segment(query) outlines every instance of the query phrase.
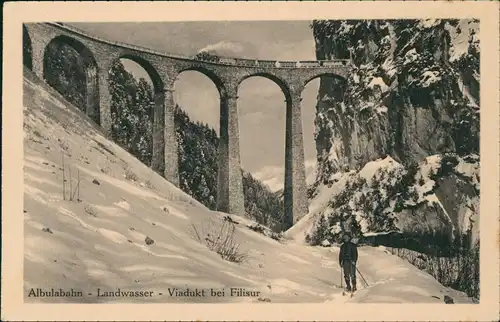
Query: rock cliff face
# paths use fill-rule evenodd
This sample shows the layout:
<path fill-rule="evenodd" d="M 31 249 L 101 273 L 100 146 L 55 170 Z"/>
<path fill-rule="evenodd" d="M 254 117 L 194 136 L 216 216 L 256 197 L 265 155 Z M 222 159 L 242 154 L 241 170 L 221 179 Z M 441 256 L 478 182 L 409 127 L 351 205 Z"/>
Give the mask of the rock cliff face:
<path fill-rule="evenodd" d="M 410 168 L 421 169 L 423 162 L 430 156 L 451 161 L 456 167 L 463 167 L 465 163 L 469 169 L 468 176 L 460 175 L 460 171 L 445 171 L 433 178 L 432 191 L 442 210 L 429 210 L 428 206 L 400 207 L 378 216 L 395 217 L 401 230 L 415 229 L 414 224 L 435 213 L 431 228 L 455 236 L 470 230 L 469 217 L 478 214 L 479 186 L 473 182 L 479 178 L 479 22 L 474 20 L 390 20 L 364 21 L 313 21 L 312 28 L 316 43 L 317 59 L 351 58 L 355 66 L 345 86 L 341 80 L 323 78 L 320 85 L 317 108 L 316 127 L 316 144 L 318 160 L 317 179 L 311 191 L 312 198 L 318 195 L 322 187 L 335 185 L 341 173 L 357 172 L 371 161 L 384 159 L 389 156 L 407 172 Z M 389 230 L 392 226 L 374 227 L 364 227 L 365 232 Z M 413 176 L 404 189 L 413 185 L 418 178 Z M 346 205 L 348 201 L 336 205 L 337 208 Z"/>

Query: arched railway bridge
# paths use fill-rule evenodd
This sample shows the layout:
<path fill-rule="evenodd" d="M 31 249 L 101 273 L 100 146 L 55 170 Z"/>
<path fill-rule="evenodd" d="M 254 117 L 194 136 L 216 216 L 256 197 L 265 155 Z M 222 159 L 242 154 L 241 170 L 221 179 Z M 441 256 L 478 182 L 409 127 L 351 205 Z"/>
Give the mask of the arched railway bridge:
<path fill-rule="evenodd" d="M 174 122 L 174 111 L 175 105 L 173 95 L 174 83 L 179 74 L 185 71 L 198 71 L 211 79 L 220 93 L 220 135 L 217 198 L 217 210 L 229 213 L 244 214 L 244 200 L 240 157 L 237 103 L 238 86 L 247 78 L 257 76 L 268 78 L 277 84 L 283 92 L 286 100 L 285 178 L 284 197 L 285 217 L 284 228 L 289 228 L 299 219 L 308 213 L 308 204 L 301 115 L 301 94 L 307 83 L 316 78 L 326 75 L 344 80 L 344 86 L 351 68 L 350 60 L 306 61 L 276 61 L 245 59 L 224 57 L 186 57 L 155 51 L 150 49 L 103 39 L 86 33 L 76 28 L 58 23 L 31 23 L 23 25 L 24 38 L 31 53 L 31 57 L 24 57 L 24 62 L 40 79 L 45 79 L 46 67 L 46 50 L 52 42 L 61 42 L 70 46 L 80 54 L 86 70 L 86 114 L 100 126 L 108 137 L 111 132 L 111 99 L 108 79 L 111 66 L 117 60 L 123 58 L 130 59 L 144 68 L 153 82 L 155 97 L 153 136 L 152 168 L 174 184 L 179 185 L 178 150 Z"/>

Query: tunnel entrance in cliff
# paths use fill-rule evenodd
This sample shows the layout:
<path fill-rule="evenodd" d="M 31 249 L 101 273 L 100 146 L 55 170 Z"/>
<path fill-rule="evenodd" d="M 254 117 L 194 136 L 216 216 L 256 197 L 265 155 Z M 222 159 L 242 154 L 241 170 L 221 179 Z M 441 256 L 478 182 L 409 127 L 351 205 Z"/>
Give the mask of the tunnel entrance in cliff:
<path fill-rule="evenodd" d="M 58 36 L 51 41 L 44 50 L 43 72 L 43 76 L 46 82 L 60 93 L 69 102 L 84 112 L 95 122 L 100 125 L 99 92 L 97 70 L 97 64 L 93 55 L 88 48 L 80 42 L 72 38 L 64 36 Z"/>

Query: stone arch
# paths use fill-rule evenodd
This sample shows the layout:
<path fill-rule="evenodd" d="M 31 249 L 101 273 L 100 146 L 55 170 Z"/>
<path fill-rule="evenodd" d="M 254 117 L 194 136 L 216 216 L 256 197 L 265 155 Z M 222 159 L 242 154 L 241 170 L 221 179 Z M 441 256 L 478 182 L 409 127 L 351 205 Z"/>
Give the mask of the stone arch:
<path fill-rule="evenodd" d="M 33 70 L 33 59 L 32 52 L 33 54 L 32 43 L 31 38 L 27 29 L 25 25 L 23 24 L 22 28 L 23 34 L 23 65 L 30 70 Z"/>
<path fill-rule="evenodd" d="M 60 35 L 53 38 L 47 45 L 44 50 L 43 59 L 43 77 L 49 85 L 53 86 L 72 103 L 81 109 L 94 121 L 100 125 L 99 87 L 98 80 L 98 66 L 93 54 L 83 43 L 71 37 Z M 82 69 L 76 72 L 67 70 L 67 65 L 62 66 L 59 57 L 62 59 L 67 58 L 63 53 L 51 52 L 54 45 L 56 51 L 60 50 L 63 46 L 67 46 L 73 49 L 78 54 L 78 58 L 73 62 Z M 60 72 L 73 79 L 70 80 L 77 82 L 78 91 L 82 91 L 80 99 L 74 97 L 75 93 L 71 92 L 68 88 L 64 88 L 59 85 L 56 78 L 62 75 L 54 75 L 52 67 L 60 68 Z M 49 57 L 54 53 L 57 57 Z"/>
<path fill-rule="evenodd" d="M 162 92 L 164 89 L 164 82 L 155 67 L 146 59 L 137 55 L 129 54 L 124 54 L 117 59 L 127 59 L 132 61 L 136 63 L 142 67 L 146 72 L 149 76 L 153 84 L 155 92 Z"/>
<path fill-rule="evenodd" d="M 258 123 L 261 130 L 255 133 L 255 122 L 242 122 L 239 128 L 241 157 L 242 167 L 253 176 L 260 167 L 267 166 L 275 167 L 284 170 L 286 166 L 286 143 L 287 111 L 291 105 L 291 97 L 289 86 L 280 78 L 269 73 L 259 72 L 243 76 L 238 83 L 238 116 L 240 120 L 245 120 L 250 110 L 253 115 L 258 115 L 263 112 L 265 116 L 258 116 Z M 284 201 L 278 201 L 273 207 L 272 215 L 268 213 L 267 224 L 272 230 L 284 231 Z M 284 191 L 285 187 L 284 177 L 281 182 L 277 183 L 274 189 Z M 243 198 L 245 202 L 248 196 L 244 194 Z"/>
<path fill-rule="evenodd" d="M 194 71 L 198 72 L 207 77 L 213 82 L 217 89 L 221 99 L 226 93 L 226 87 L 224 83 L 220 77 L 214 72 L 209 69 L 206 68 L 201 66 L 191 66 L 186 68 L 185 68 L 178 71 L 177 76 L 177 77 L 184 72 L 193 71 Z"/>
<path fill-rule="evenodd" d="M 183 73 L 185 75 L 189 72 L 194 72 L 200 76 L 204 79 L 208 79 L 208 83 L 214 85 L 218 95 L 219 102 L 215 107 L 218 111 L 213 110 L 213 116 L 219 114 L 218 126 L 214 126 L 216 131 L 220 136 L 221 128 L 221 124 L 220 122 L 222 113 L 224 109 L 224 104 L 226 99 L 229 94 L 228 89 L 229 84 L 224 83 L 224 81 L 213 71 L 209 69 L 202 66 L 194 65 L 196 66 L 191 66 L 181 69 L 176 73 L 176 77 L 175 81 L 173 85 L 177 86 L 181 82 L 177 82 Z M 183 108 L 185 113 L 196 119 L 200 117 L 195 115 L 199 112 L 191 110 L 190 106 L 180 106 L 179 95 L 173 104 L 179 104 L 179 106 Z M 207 122 L 209 123 L 217 121 L 213 119 Z M 176 90 L 176 94 L 184 93 Z M 210 111 L 211 111 L 214 106 L 210 106 Z"/>
<path fill-rule="evenodd" d="M 146 59 L 138 55 L 130 54 L 123 54 L 115 59 L 111 65 L 111 69 L 114 64 L 120 61 L 120 59 L 124 59 L 129 60 L 135 63 L 145 70 L 153 85 L 154 103 L 154 108 L 150 111 L 149 115 L 156 121 L 153 122 L 162 122 L 161 118 L 163 113 L 164 106 L 164 102 L 165 82 L 160 75 L 155 67 Z M 109 78 L 109 74 L 112 70 L 108 70 L 108 80 Z"/>
<path fill-rule="evenodd" d="M 320 79 L 320 82 L 325 82 L 330 83 L 335 90 L 336 96 L 338 95 L 339 98 L 343 98 L 346 88 L 347 83 L 347 79 L 335 73 L 327 72 L 323 72 L 308 77 L 303 83 L 303 88 L 305 89 L 307 85 L 311 82 L 316 79 Z"/>
<path fill-rule="evenodd" d="M 261 72 L 257 73 L 253 73 L 245 76 L 241 78 L 238 82 L 237 86 L 239 87 L 244 80 L 254 77 L 262 77 L 270 80 L 277 84 L 281 90 L 284 96 L 287 103 L 288 105 L 289 103 L 291 98 L 290 94 L 290 90 L 286 82 L 280 78 L 276 76 L 269 73 Z"/>
<path fill-rule="evenodd" d="M 165 110 L 165 82 L 160 75 L 155 67 L 146 59 L 139 55 L 126 53 L 117 57 L 112 62 L 110 68 L 107 72 L 107 81 L 111 84 L 111 77 L 113 70 L 122 59 L 131 61 L 144 70 L 151 81 L 152 85 L 152 97 L 148 104 L 153 103 L 144 115 L 141 109 L 135 109 L 131 110 L 134 115 L 140 119 L 143 126 L 136 128 L 139 132 L 142 142 L 145 153 L 134 150 L 128 150 L 144 163 L 152 166 L 154 170 L 162 174 L 164 168 L 158 164 L 164 163 L 159 160 L 159 154 L 165 153 L 157 148 L 164 145 L 164 133 L 165 123 L 164 118 Z M 114 103 L 112 97 L 110 109 L 111 115 L 111 137 L 121 143 L 126 145 L 131 143 L 130 138 L 122 133 L 118 133 L 116 126 L 122 111 L 118 110 Z M 132 103 L 137 104 L 137 99 L 148 100 L 150 95 L 143 91 L 139 98 L 132 98 Z M 127 72 L 126 64 L 122 64 L 124 71 Z M 139 88 L 143 85 L 139 84 Z"/>
<path fill-rule="evenodd" d="M 227 141 L 229 139 L 227 121 L 228 106 L 227 101 L 228 94 L 226 85 L 216 72 L 199 65 L 190 65 L 176 71 L 175 91 L 176 95 L 174 104 L 178 105 L 181 109 L 177 111 L 180 122 L 187 116 L 192 122 L 197 121 L 207 125 L 215 130 L 215 135 L 219 137 L 219 142 L 216 151 L 216 155 L 211 154 L 206 156 L 208 162 L 217 162 L 218 170 L 216 175 L 204 175 L 202 180 L 194 186 L 190 186 L 191 182 L 195 184 L 199 178 L 192 178 L 193 180 L 185 180 L 186 177 L 181 178 L 180 186 L 183 189 L 187 188 L 193 192 L 193 197 L 201 201 L 199 191 L 206 189 L 210 189 L 209 198 L 205 200 L 207 207 L 214 210 L 219 209 L 225 211 L 229 211 L 229 177 L 230 177 Z M 191 105 L 191 91 L 209 93 L 204 103 L 204 109 L 194 108 L 196 104 Z M 183 169 L 190 163 L 183 155 L 179 153 L 179 165 L 181 175 L 185 176 Z M 185 143 L 190 141 L 184 137 L 181 140 L 181 151 L 186 148 Z M 186 97 L 188 101 L 183 101 Z M 185 136 L 184 132 L 181 136 Z"/>
<path fill-rule="evenodd" d="M 320 78 L 327 77 L 332 79 L 336 79 L 338 81 L 346 83 L 347 81 L 344 77 L 335 73 L 329 72 L 323 72 L 307 77 L 303 84 L 304 87 L 310 82 L 315 79 Z"/>

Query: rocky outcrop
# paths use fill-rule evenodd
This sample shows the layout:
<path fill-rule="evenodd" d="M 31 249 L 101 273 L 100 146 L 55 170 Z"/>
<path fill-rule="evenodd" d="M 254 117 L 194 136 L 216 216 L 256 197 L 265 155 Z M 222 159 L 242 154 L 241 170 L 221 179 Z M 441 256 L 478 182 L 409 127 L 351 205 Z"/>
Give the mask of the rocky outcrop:
<path fill-rule="evenodd" d="M 351 173 L 370 181 L 370 177 L 360 175 L 368 165 L 382 167 L 379 163 L 389 157 L 397 166 L 399 176 L 390 174 L 395 180 L 383 180 L 389 194 L 382 197 L 373 189 L 371 196 L 367 185 L 357 179 L 349 187 L 353 192 L 342 200 L 336 194 L 320 213 L 313 231 L 319 226 L 320 217 L 326 216 L 327 234 L 345 229 L 336 225 L 332 217 L 353 218 L 355 227 L 364 233 L 380 233 L 395 230 L 416 234 L 437 233 L 453 238 L 472 232 L 473 239 L 477 237 L 479 205 L 479 23 L 475 20 L 428 20 L 354 21 L 315 21 L 312 26 L 316 44 L 317 59 L 351 59 L 355 67 L 344 85 L 343 80 L 322 78 L 320 85 L 316 120 L 317 178 L 309 197 L 315 198 L 323 188 L 339 184 L 337 179 Z M 433 162 L 439 164 L 429 173 L 426 164 Z M 363 199 L 363 207 L 355 205 L 359 198 Z M 364 199 L 381 200 L 373 205 Z M 416 173 L 426 172 L 420 179 Z M 356 193 L 363 192 L 365 198 Z M 341 208 L 345 214 L 337 213 Z"/>
<path fill-rule="evenodd" d="M 390 155 L 397 161 L 405 164 L 421 160 L 427 156 L 447 152 L 455 152 L 461 155 L 479 152 L 479 101 L 478 90 L 470 88 L 479 72 L 479 49 L 477 39 L 478 22 L 472 21 L 437 20 L 433 21 L 400 20 L 396 21 L 316 21 L 313 25 L 318 59 L 352 58 L 355 67 L 348 80 L 348 86 L 343 88 L 342 81 L 334 79 L 322 79 L 319 91 L 320 100 L 317 105 L 316 136 L 318 159 L 318 180 L 328 181 L 330 175 L 340 170 L 359 168 L 369 161 Z"/>
<path fill-rule="evenodd" d="M 429 253 L 438 252 L 448 254 L 458 245 L 474 244 L 478 233 L 479 193 L 479 169 L 477 156 L 460 157 L 455 154 L 429 156 L 420 162 L 405 166 L 390 157 L 369 162 L 359 171 L 352 170 L 338 176 L 330 187 L 322 185 L 319 199 L 326 189 L 331 191 L 328 202 L 317 212 L 306 240 L 313 245 L 321 244 L 326 240 L 340 243 L 343 232 L 348 231 L 357 239 L 372 244 L 381 244 L 393 247 L 405 247 L 418 251 Z"/>

